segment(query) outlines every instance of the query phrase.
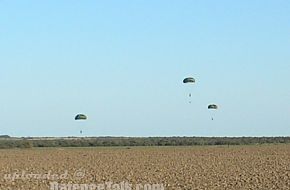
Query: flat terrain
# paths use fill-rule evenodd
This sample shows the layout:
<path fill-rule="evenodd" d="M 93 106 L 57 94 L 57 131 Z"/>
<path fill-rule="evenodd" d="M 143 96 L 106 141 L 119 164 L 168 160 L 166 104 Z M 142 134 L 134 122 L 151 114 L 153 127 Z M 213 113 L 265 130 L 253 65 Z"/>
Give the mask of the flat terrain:
<path fill-rule="evenodd" d="M 243 189 L 290 189 L 290 145 L 263 145 L 261 146 L 229 146 L 181 147 L 143 147 L 125 148 L 74 148 L 18 149 L 0 150 L 0 189 L 19 189 L 23 190 L 34 189 L 41 190 L 52 189 L 51 182 L 57 182 L 60 184 L 100 184 L 110 181 L 114 183 L 127 182 L 134 184 L 163 184 L 165 189 L 230 189 L 234 190 Z"/>

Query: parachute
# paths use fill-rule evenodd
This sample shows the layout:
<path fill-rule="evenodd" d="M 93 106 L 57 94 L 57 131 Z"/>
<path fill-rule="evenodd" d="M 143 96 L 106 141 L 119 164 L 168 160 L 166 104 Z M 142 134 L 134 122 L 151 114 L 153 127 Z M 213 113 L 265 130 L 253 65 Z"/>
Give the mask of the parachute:
<path fill-rule="evenodd" d="M 184 83 L 195 83 L 195 79 L 191 77 L 188 77 L 184 79 L 183 82 Z"/>
<path fill-rule="evenodd" d="M 77 114 L 75 117 L 75 119 L 76 121 L 81 120 L 87 120 L 87 116 L 83 114 Z M 80 130 L 80 134 L 84 133 L 83 132 L 83 130 Z"/>
<path fill-rule="evenodd" d="M 79 114 L 75 116 L 75 120 L 86 120 L 87 118 L 87 116 L 83 114 Z"/>
<path fill-rule="evenodd" d="M 194 84 L 195 83 L 195 79 L 192 77 L 188 77 L 184 79 L 183 82 L 185 84 Z M 189 95 L 189 97 L 190 99 L 192 95 L 190 91 L 188 97 Z M 189 103 L 191 103 L 191 100 L 189 100 Z"/>
<path fill-rule="evenodd" d="M 211 110 L 217 110 L 218 108 L 219 107 L 215 104 L 210 104 L 209 106 L 208 104 L 208 109 Z M 212 116 L 211 120 L 214 120 L 214 117 Z"/>
<path fill-rule="evenodd" d="M 218 109 L 218 106 L 214 104 L 210 104 L 209 106 L 208 104 L 208 109 Z"/>

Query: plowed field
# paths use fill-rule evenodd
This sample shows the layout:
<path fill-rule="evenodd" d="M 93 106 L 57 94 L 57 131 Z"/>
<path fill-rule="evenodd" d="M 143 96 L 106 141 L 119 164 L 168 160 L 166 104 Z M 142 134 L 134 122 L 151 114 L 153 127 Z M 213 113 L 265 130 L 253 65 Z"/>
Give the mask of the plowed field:
<path fill-rule="evenodd" d="M 121 185 L 109 187 L 109 183 L 118 184 L 125 182 L 132 184 L 132 189 L 137 189 L 136 184 L 144 184 L 138 189 L 154 189 L 152 184 L 158 184 L 165 189 L 186 189 L 190 190 L 195 189 L 230 189 L 234 190 L 243 189 L 290 189 L 290 145 L 265 145 L 261 146 L 234 146 L 230 147 L 224 146 L 192 147 L 160 147 L 108 148 L 65 148 L 61 149 L 57 148 L 45 149 L 22 149 L 0 150 L 0 190 L 15 189 L 27 190 L 30 189 L 42 190 L 55 189 L 70 189 L 70 183 L 76 189 L 81 189 L 81 184 L 106 184 L 105 189 L 121 189 Z M 91 189 L 103 189 L 100 185 Z"/>

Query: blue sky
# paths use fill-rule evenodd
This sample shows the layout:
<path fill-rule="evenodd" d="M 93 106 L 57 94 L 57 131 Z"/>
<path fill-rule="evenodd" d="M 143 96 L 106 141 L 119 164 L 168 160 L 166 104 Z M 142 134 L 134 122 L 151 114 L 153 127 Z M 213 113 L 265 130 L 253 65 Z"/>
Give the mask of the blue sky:
<path fill-rule="evenodd" d="M 228 0 L 158 1 L 149 0 L 127 1 L 30 1 L 17 1 L 0 0 L 0 84 L 1 88 L 0 101 L 0 134 L 7 134 L 13 136 L 71 136 L 78 135 L 81 128 L 87 136 L 269 136 L 290 135 L 290 55 L 289 51 L 290 37 L 290 2 L 286 0 L 254 0 L 232 1 Z M 86 113 L 89 119 L 84 122 L 74 122 L 74 116 L 78 113 Z M 196 79 L 196 84 L 189 86 L 182 83 L 183 77 L 191 76 Z M 206 109 L 209 103 L 217 103 L 221 108 L 213 113 Z M 188 96 L 188 92 L 192 93 L 191 105 Z M 209 118 L 214 114 L 214 122 Z"/>

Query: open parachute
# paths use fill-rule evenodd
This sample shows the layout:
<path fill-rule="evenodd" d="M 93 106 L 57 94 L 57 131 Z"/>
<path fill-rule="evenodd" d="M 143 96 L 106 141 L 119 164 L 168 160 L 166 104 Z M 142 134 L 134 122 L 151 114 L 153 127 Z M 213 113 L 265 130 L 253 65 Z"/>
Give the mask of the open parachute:
<path fill-rule="evenodd" d="M 83 114 L 77 114 L 75 117 L 75 119 L 76 121 L 87 120 L 87 116 Z M 80 134 L 84 133 L 83 132 L 83 130 L 80 130 Z M 83 123 L 82 121 L 81 123 Z"/>
<path fill-rule="evenodd" d="M 215 109 L 216 111 L 218 108 L 219 107 L 215 104 L 209 104 L 208 106 L 208 110 L 213 110 L 213 113 Z M 214 117 L 212 112 L 211 120 L 214 120 Z"/>
<path fill-rule="evenodd" d="M 184 83 L 195 83 L 195 79 L 192 77 L 188 77 L 184 79 L 183 82 Z"/>
<path fill-rule="evenodd" d="M 208 104 L 208 109 L 218 109 L 218 106 L 215 104 L 210 104 L 209 106 Z"/>
<path fill-rule="evenodd" d="M 87 120 L 87 116 L 83 114 L 79 114 L 75 116 L 75 120 Z"/>
<path fill-rule="evenodd" d="M 184 78 L 183 81 L 184 84 L 194 84 L 195 83 L 195 79 L 192 77 L 186 77 L 188 78 Z M 191 88 L 188 94 L 188 95 L 190 99 L 192 95 L 191 92 Z M 191 103 L 191 100 L 189 100 L 189 103 Z"/>

